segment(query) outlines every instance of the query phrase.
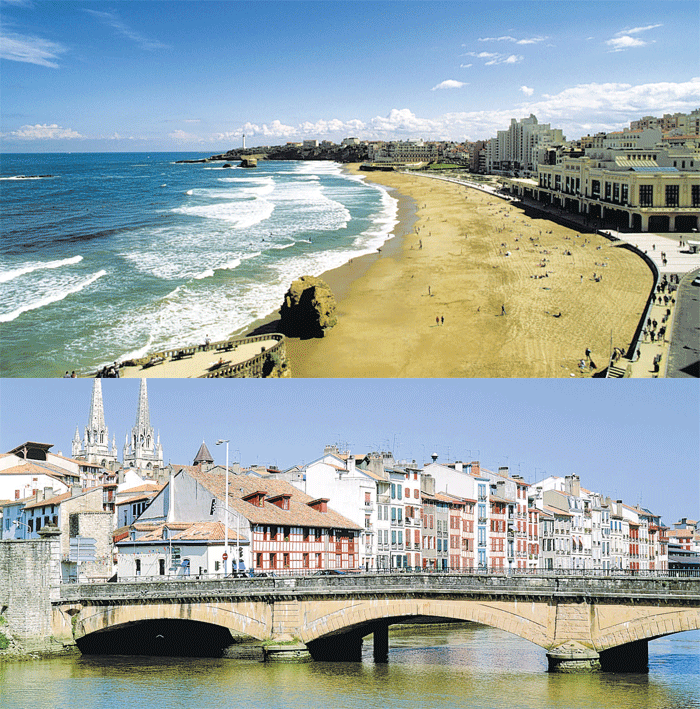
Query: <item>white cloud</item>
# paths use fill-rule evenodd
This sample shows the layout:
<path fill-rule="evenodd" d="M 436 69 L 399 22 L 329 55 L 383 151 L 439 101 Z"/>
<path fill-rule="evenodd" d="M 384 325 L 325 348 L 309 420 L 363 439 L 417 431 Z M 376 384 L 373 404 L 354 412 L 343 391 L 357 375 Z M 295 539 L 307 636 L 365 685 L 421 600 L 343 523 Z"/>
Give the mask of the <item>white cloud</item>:
<path fill-rule="evenodd" d="M 474 65 L 471 63 L 467 64 L 461 64 L 460 67 L 461 68 L 463 69 L 472 67 Z"/>
<path fill-rule="evenodd" d="M 521 86 L 520 89 L 521 92 L 528 96 L 531 96 L 534 92 L 534 88 L 530 88 L 526 86 Z"/>
<path fill-rule="evenodd" d="M 47 40 L 40 37 L 24 35 L 13 33 L 7 33 L 0 37 L 0 57 L 8 60 L 34 64 L 52 68 L 59 68 L 57 61 L 60 55 L 68 51 L 66 47 L 58 43 Z"/>
<path fill-rule="evenodd" d="M 480 52 L 479 53 L 473 52 L 468 52 L 465 56 L 472 56 L 481 59 L 488 59 L 485 63 L 486 66 L 505 64 L 515 64 L 523 61 L 523 56 L 519 55 L 509 55 L 500 53 Z"/>
<path fill-rule="evenodd" d="M 641 47 L 645 46 L 649 43 L 640 39 L 634 38 L 630 36 L 623 36 L 619 37 L 616 37 L 606 41 L 606 45 L 610 46 L 614 52 L 624 51 L 634 47 Z"/>
<path fill-rule="evenodd" d="M 121 20 L 116 13 L 99 11 L 88 9 L 83 10 L 90 14 L 104 24 L 114 29 L 119 35 L 123 36 L 137 44 L 143 49 L 151 51 L 161 49 L 168 48 L 168 46 L 156 40 L 151 39 L 132 29 Z"/>
<path fill-rule="evenodd" d="M 507 36 L 479 38 L 479 42 L 493 42 L 491 41 L 499 42 L 503 41 L 510 42 L 520 45 L 536 44 L 545 41 L 548 37 L 541 36 L 529 38 L 518 39 L 512 36 L 506 35 Z"/>
<path fill-rule="evenodd" d="M 456 89 L 461 88 L 467 84 L 456 80 L 446 80 L 432 87 L 431 91 L 443 89 Z"/>
<path fill-rule="evenodd" d="M 50 125 L 44 124 L 38 124 L 34 125 L 26 125 L 5 135 L 22 140 L 34 140 L 47 139 L 51 140 L 58 139 L 81 139 L 86 137 L 75 131 L 68 128 L 63 128 L 55 124 Z"/>
<path fill-rule="evenodd" d="M 176 142 L 181 143 L 197 143 L 204 142 L 204 140 L 198 136 L 178 129 L 168 134 L 168 137 Z"/>
<path fill-rule="evenodd" d="M 624 30 L 617 33 L 618 36 L 623 35 L 636 34 L 663 26 L 662 24 L 655 24 L 646 26 L 633 28 L 628 30 Z"/>
<path fill-rule="evenodd" d="M 652 25 L 642 26 L 616 32 L 615 36 L 604 43 L 611 47 L 611 51 L 616 52 L 624 51 L 631 48 L 642 47 L 654 42 L 654 39 L 651 42 L 630 36 L 635 34 L 639 34 L 662 26 L 662 24 L 656 24 Z"/>

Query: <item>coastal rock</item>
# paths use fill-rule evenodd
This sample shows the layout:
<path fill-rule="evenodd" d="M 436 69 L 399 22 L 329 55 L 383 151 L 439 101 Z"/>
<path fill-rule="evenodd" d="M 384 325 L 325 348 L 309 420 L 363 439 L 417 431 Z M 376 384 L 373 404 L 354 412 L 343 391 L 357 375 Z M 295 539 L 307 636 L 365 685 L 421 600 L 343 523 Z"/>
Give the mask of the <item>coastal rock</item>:
<path fill-rule="evenodd" d="M 305 338 L 316 337 L 323 337 L 325 331 L 331 328 L 337 323 L 335 298 L 327 283 L 318 277 L 310 276 L 303 276 L 293 282 L 285 296 L 280 312 L 282 331 L 287 335 Z"/>

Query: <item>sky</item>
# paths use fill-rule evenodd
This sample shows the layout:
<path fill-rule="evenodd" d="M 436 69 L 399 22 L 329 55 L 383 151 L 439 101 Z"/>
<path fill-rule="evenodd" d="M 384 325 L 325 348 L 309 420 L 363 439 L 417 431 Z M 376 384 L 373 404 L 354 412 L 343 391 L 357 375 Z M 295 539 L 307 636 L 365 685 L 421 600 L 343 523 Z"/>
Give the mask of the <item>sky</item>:
<path fill-rule="evenodd" d="M 350 2 L 317 1 L 145 0 L 81 1 L 1 0 L 0 89 L 2 96 L 0 143 L 3 152 L 194 151 L 209 155 L 241 146 L 244 133 L 247 146 L 274 145 L 305 139 L 341 141 L 344 137 L 370 139 L 485 140 L 532 113 L 571 140 L 600 131 L 620 130 L 644 115 L 691 111 L 700 107 L 700 5 L 697 1 L 495 0 L 468 2 L 354 0 Z"/>
<path fill-rule="evenodd" d="M 428 462 L 434 452 L 441 463 L 477 460 L 491 471 L 503 465 L 532 484 L 550 475 L 578 474 L 584 488 L 651 509 L 669 525 L 683 517 L 700 518 L 700 383 L 693 380 L 626 380 L 622 382 L 579 380 L 181 380 L 155 379 L 147 381 L 151 424 L 161 439 L 166 463 L 191 464 L 203 440 L 219 465 L 226 464 L 226 445 L 216 445 L 217 439 L 229 439 L 229 461 L 245 465 L 275 465 L 282 470 L 320 458 L 326 445 L 335 445 L 354 454 L 391 450 L 397 460 Z M 82 436 L 86 427 L 94 379 L 5 379 L 0 381 L 0 450 L 6 452 L 29 440 L 54 445 L 53 451 L 69 456 L 76 426 Z M 106 422 L 110 440 L 115 436 L 120 460 L 125 437 L 135 423 L 140 381 L 107 379 L 101 381 Z"/>

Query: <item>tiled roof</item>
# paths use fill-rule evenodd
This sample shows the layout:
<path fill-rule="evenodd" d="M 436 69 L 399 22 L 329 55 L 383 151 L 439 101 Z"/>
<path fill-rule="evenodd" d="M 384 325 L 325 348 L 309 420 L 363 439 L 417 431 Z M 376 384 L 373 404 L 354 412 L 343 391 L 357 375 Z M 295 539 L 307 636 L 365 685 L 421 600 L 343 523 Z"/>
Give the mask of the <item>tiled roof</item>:
<path fill-rule="evenodd" d="M 58 505 L 71 497 L 70 491 L 65 493 L 45 500 L 41 500 L 25 504 L 23 509 L 33 509 L 39 507 L 50 505 Z"/>
<path fill-rule="evenodd" d="M 220 522 L 198 522 L 196 523 L 161 523 L 149 532 L 136 540 L 140 542 L 156 542 L 171 541 L 175 542 L 194 541 L 224 542 L 226 537 L 224 525 Z M 235 543 L 239 541 L 246 541 L 245 537 L 238 537 L 236 531 L 229 528 L 228 533 L 229 541 Z M 169 538 L 164 538 L 166 527 L 169 533 Z"/>
<path fill-rule="evenodd" d="M 314 498 L 302 492 L 286 481 L 272 478 L 261 479 L 244 475 L 229 474 L 229 507 L 254 524 L 262 524 L 326 528 L 335 528 L 361 530 L 360 526 L 329 508 L 327 512 L 323 513 L 308 506 Z M 224 498 L 225 480 L 223 472 L 219 467 L 208 471 L 195 471 L 190 475 L 220 500 Z M 285 494 L 290 494 L 289 509 L 284 510 L 266 501 L 261 508 L 241 499 L 263 489 L 268 497 Z"/>
<path fill-rule="evenodd" d="M 80 474 L 54 468 L 53 466 L 46 467 L 38 465 L 33 462 L 29 462 L 9 468 L 0 471 L 0 475 L 47 475 L 57 479 L 66 475 L 77 478 Z"/>

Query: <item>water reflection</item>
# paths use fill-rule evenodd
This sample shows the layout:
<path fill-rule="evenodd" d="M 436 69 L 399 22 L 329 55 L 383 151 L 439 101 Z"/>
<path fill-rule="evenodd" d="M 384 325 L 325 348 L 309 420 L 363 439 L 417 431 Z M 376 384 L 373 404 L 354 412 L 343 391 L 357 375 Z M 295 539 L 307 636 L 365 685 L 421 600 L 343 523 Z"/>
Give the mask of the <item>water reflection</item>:
<path fill-rule="evenodd" d="M 0 705 L 5 709 L 197 709 L 201 707 L 267 709 L 448 709 L 459 707 L 490 709 L 497 707 L 524 709 L 609 709 L 614 706 L 635 709 L 700 709 L 700 693 L 696 685 L 700 659 L 700 632 L 678 634 L 649 643 L 650 673 L 618 675 L 606 673 L 578 676 L 546 673 L 547 664 L 544 650 L 517 637 L 482 626 L 467 624 L 447 627 L 391 628 L 389 664 L 373 664 L 371 638 L 366 640 L 361 663 L 311 663 L 299 665 L 281 665 L 239 660 L 132 657 L 83 657 L 0 664 Z"/>

